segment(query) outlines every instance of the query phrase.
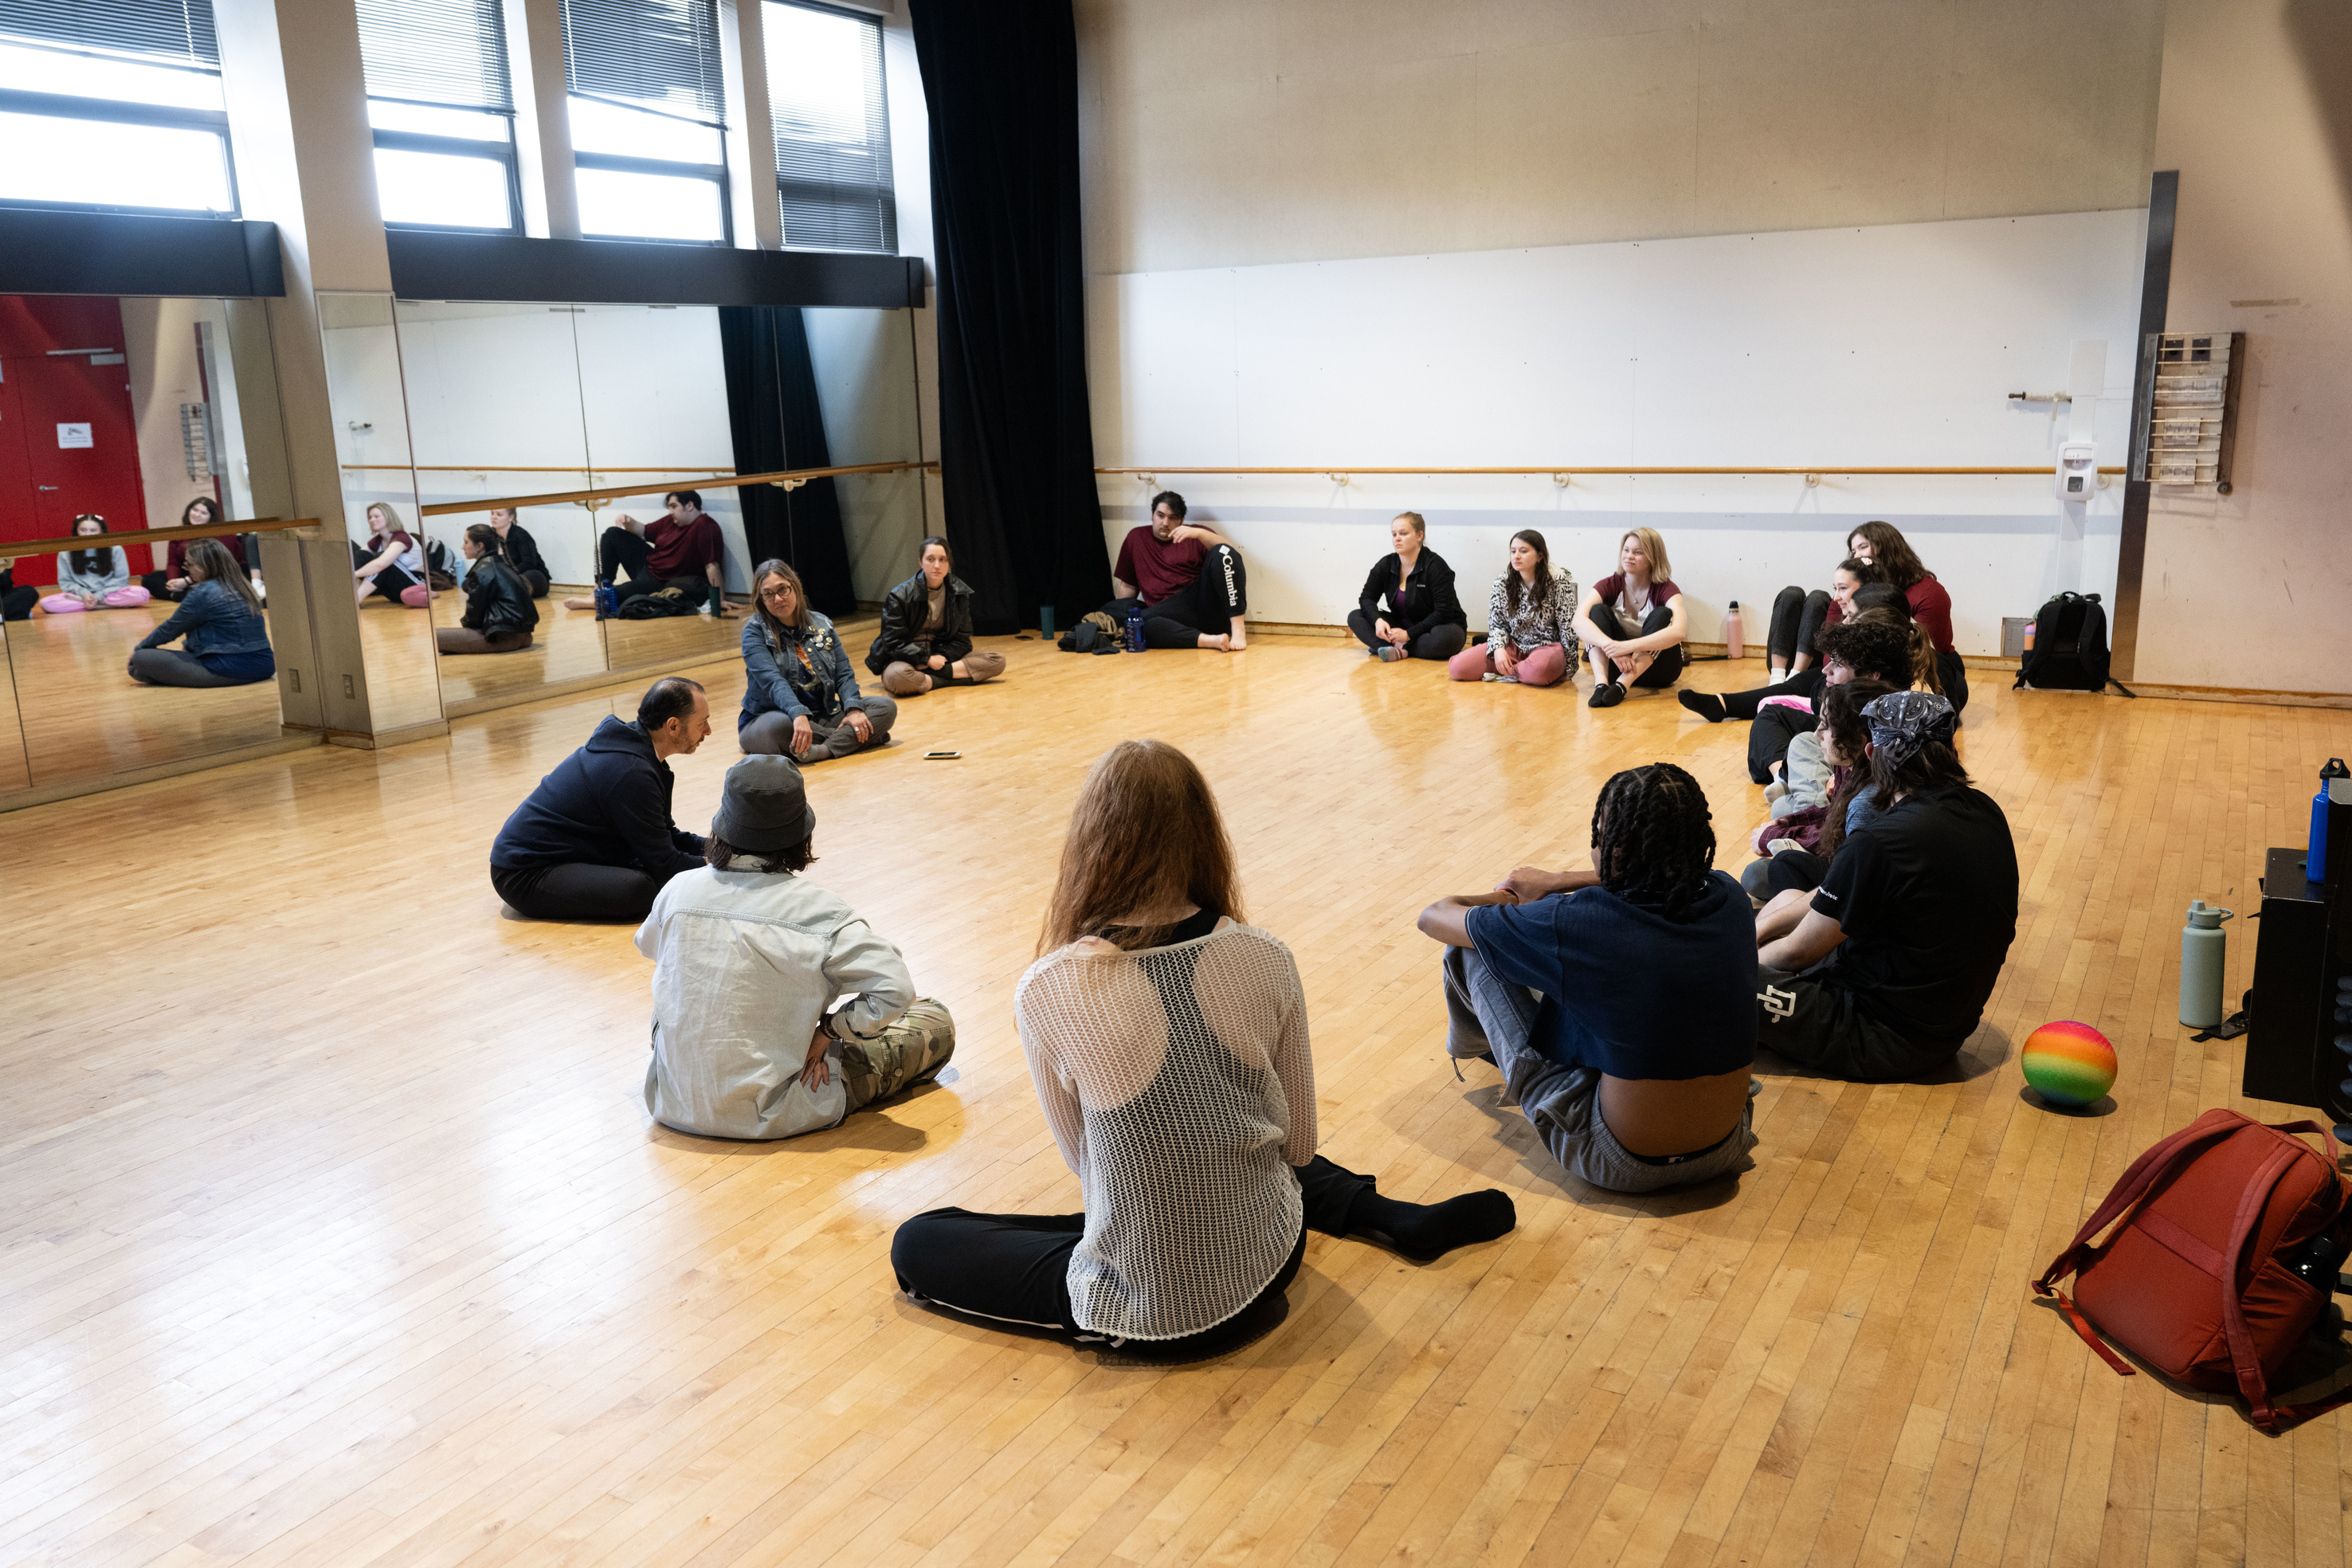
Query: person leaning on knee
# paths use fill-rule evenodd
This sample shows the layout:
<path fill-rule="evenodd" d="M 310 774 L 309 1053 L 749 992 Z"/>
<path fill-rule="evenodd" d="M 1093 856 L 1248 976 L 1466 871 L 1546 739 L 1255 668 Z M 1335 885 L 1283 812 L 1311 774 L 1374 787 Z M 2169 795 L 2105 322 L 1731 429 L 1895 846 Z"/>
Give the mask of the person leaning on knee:
<path fill-rule="evenodd" d="M 1440 555 L 1425 547 L 1426 524 L 1420 513 L 1400 512 L 1389 527 L 1395 552 L 1374 564 L 1360 595 L 1359 607 L 1347 617 L 1349 627 L 1372 654 L 1388 663 L 1412 658 L 1446 661 L 1462 650 L 1467 636 L 1465 614 L 1457 597 L 1454 573 Z"/>
<path fill-rule="evenodd" d="M 1150 524 L 1136 526 L 1125 536 L 1113 568 L 1114 598 L 1099 610 L 1123 627 L 1129 609 L 1140 606 L 1147 648 L 1245 649 L 1246 577 L 1240 551 L 1214 528 L 1188 521 L 1185 500 L 1172 489 L 1153 497 Z"/>
<path fill-rule="evenodd" d="M 885 690 L 895 697 L 917 696 L 941 685 L 969 685 L 985 681 L 1002 673 L 1005 661 L 1001 654 L 972 648 L 971 588 L 952 572 L 952 553 L 946 539 L 933 535 L 921 541 L 918 573 L 888 592 L 882 606 L 879 628 L 866 660 L 869 671 L 881 678 Z"/>
<path fill-rule="evenodd" d="M 493 524 L 469 524 L 461 541 L 461 551 L 471 564 L 462 584 L 467 605 L 458 626 L 436 631 L 436 650 L 445 655 L 486 655 L 521 651 L 530 647 L 539 615 L 530 587 L 505 555 L 505 544 Z"/>
<path fill-rule="evenodd" d="M 638 952 L 655 962 L 652 1050 L 644 1089 L 647 1110 L 663 1125 L 702 1137 L 778 1140 L 835 1126 L 848 1113 L 936 1074 L 953 1055 L 954 1024 L 942 1004 L 918 999 L 903 957 L 838 897 L 801 875 L 814 859 L 814 819 L 797 765 L 782 757 L 752 754 L 730 766 L 705 849 L 708 864 L 669 880 L 635 936 Z"/>
<path fill-rule="evenodd" d="M 181 603 L 173 614 L 142 640 L 130 657 L 128 671 L 132 680 L 150 685 L 203 688 L 251 684 L 270 679 L 277 673 L 260 596 L 221 541 L 205 537 L 193 542 L 183 556 L 181 569 L 187 574 Z M 170 650 L 162 645 L 184 637 L 184 650 Z"/>
<path fill-rule="evenodd" d="M 607 715 L 585 742 L 548 774 L 503 825 L 490 853 L 492 884 L 506 903 L 524 917 L 554 921 L 643 921 L 667 881 L 704 863 L 705 840 L 676 827 L 672 814 L 674 778 L 667 758 L 693 752 L 711 731 L 709 704 L 700 684 L 681 675 L 656 679 L 641 700 L 634 722 Z"/>
<path fill-rule="evenodd" d="M 1517 1104 L 1562 1168 L 1594 1187 L 1633 1194 L 1685 1185 L 1743 1169 L 1756 1142 L 1750 1104 L 1756 959 L 1749 902 L 1729 876 L 1711 868 L 1716 846 L 1704 791 L 1685 770 L 1664 763 L 1617 773 L 1601 788 L 1591 821 L 1592 870 L 1559 873 L 1522 867 L 1490 893 L 1442 899 L 1421 915 L 1418 928 L 1444 945 L 1442 971 L 1449 1013 L 1448 1056 L 1489 1060 L 1505 1075 L 1505 1102 Z"/>
<path fill-rule="evenodd" d="M 1686 608 L 1678 586 L 1672 582 L 1664 538 L 1654 529 L 1641 527 L 1627 530 L 1621 539 L 1617 572 L 1595 584 L 1586 595 L 1574 625 L 1586 642 L 1595 683 L 1589 702 L 1592 708 L 1610 708 L 1624 700 L 1628 685 L 1648 689 L 1672 687 L 1685 664 Z"/>
<path fill-rule="evenodd" d="M 740 637 L 746 672 L 746 690 L 739 720 L 739 743 L 745 753 L 782 754 L 804 763 L 847 755 L 862 748 L 887 744 L 898 709 L 891 696 L 862 696 L 847 657 L 830 618 L 809 608 L 803 583 L 788 563 L 771 559 L 754 572 L 754 606 Z"/>
<path fill-rule="evenodd" d="M 1577 635 L 1571 624 L 1577 587 L 1571 574 L 1552 565 L 1543 534 L 1525 529 L 1511 537 L 1507 569 L 1496 581 L 1490 594 L 1486 641 L 1450 657 L 1448 677 L 1454 681 L 1494 680 L 1541 687 L 1558 684 L 1569 677 L 1576 658 Z"/>

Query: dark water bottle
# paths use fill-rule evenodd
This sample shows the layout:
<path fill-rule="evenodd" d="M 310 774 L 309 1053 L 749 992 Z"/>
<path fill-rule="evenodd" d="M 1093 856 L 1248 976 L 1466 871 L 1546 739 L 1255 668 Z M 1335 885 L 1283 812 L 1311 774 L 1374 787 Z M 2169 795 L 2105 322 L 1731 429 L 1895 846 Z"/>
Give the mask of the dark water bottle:
<path fill-rule="evenodd" d="M 2352 1245 L 2330 1233 L 2324 1231 L 2280 1260 L 2287 1271 L 2325 1294 L 2334 1294 L 2338 1285 L 2338 1273 Z"/>
<path fill-rule="evenodd" d="M 612 617 L 617 607 L 617 595 L 609 578 L 599 577 L 595 579 L 593 595 L 597 617 L 601 619 Z"/>
<path fill-rule="evenodd" d="M 1145 645 L 1143 627 L 1144 611 L 1139 601 L 1130 603 L 1126 613 L 1126 647 L 1129 652 L 1144 652 Z"/>

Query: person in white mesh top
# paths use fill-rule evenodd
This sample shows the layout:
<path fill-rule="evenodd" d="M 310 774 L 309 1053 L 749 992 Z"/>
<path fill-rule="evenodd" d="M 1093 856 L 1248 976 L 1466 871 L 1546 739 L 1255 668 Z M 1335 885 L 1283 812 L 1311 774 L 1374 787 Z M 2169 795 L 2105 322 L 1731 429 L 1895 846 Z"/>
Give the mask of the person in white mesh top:
<path fill-rule="evenodd" d="M 891 1258 L 900 1288 L 919 1301 L 1171 1358 L 1215 1353 L 1279 1322 L 1285 1289 L 1302 1262 L 1306 1230 L 1367 1236 L 1420 1258 L 1507 1234 L 1517 1221 L 1509 1195 L 1490 1189 L 1428 1205 L 1401 1203 L 1317 1153 L 1316 1097 L 1306 1006 L 1294 959 L 1279 939 L 1244 923 L 1233 851 L 1207 782 L 1186 756 L 1162 742 L 1125 742 L 1098 759 L 1079 794 L 1035 962 L 1015 990 L 1016 1021 L 1045 1115 L 1065 1160 L 1081 1180 L 1085 1212 L 1063 1215 L 983 1215 L 946 1207 L 909 1218 L 895 1235 Z"/>

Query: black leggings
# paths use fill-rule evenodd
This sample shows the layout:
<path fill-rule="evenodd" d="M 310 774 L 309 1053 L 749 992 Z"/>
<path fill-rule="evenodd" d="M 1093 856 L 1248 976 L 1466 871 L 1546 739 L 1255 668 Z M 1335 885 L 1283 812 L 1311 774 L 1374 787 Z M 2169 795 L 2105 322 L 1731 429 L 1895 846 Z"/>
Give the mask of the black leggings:
<path fill-rule="evenodd" d="M 1605 604 L 1595 605 L 1589 616 L 1594 626 L 1603 634 L 1618 640 L 1646 637 L 1667 628 L 1673 620 L 1670 605 L 1659 605 L 1649 611 L 1637 632 L 1629 626 L 1624 616 L 1615 606 Z M 1677 644 L 1657 651 L 1649 668 L 1630 684 L 1639 688 L 1653 689 L 1674 685 L 1685 667 L 1685 645 Z M 1619 670 L 1615 662 L 1601 655 L 1600 660 L 1609 679 L 1614 681 Z"/>
<path fill-rule="evenodd" d="M 1799 653 L 1819 655 L 1815 646 L 1820 631 L 1826 623 L 1832 599 L 1824 590 L 1806 591 L 1793 585 L 1782 588 L 1776 597 L 1768 632 L 1767 650 L 1768 663 L 1787 669 Z"/>
<path fill-rule="evenodd" d="M 41 596 L 39 589 L 33 585 L 16 585 L 0 591 L 0 620 L 20 621 L 28 619 Z"/>
<path fill-rule="evenodd" d="M 648 913 L 663 883 L 639 868 L 573 863 L 524 868 L 491 868 L 491 881 L 499 897 L 519 913 L 531 919 L 558 921 L 642 921 Z"/>
<path fill-rule="evenodd" d="M 1245 572 L 1242 557 L 1232 546 L 1221 544 L 1210 548 L 1192 584 L 1159 603 L 1145 605 L 1144 634 L 1148 648 L 1196 648 L 1200 636 L 1230 634 L 1232 617 L 1244 614 L 1246 606 Z M 1124 629 L 1128 608 L 1139 599 L 1114 599 L 1099 608 Z"/>
<path fill-rule="evenodd" d="M 645 539 L 619 526 L 611 526 L 604 533 L 599 547 L 600 575 L 615 585 L 617 602 L 622 603 L 673 587 L 686 594 L 691 602 L 701 603 L 707 596 L 710 586 L 706 574 L 688 574 L 663 579 L 653 576 L 650 565 L 651 546 Z M 536 589 L 534 598 L 544 589 Z"/>
<path fill-rule="evenodd" d="M 1406 655 L 1411 658 L 1442 661 L 1463 650 L 1467 637 L 1466 626 L 1441 625 L 1431 628 L 1417 637 L 1409 637 L 1405 646 Z M 1391 645 L 1376 636 L 1371 620 L 1360 609 L 1349 613 L 1348 623 L 1350 630 L 1368 648 L 1375 651 Z"/>
<path fill-rule="evenodd" d="M 1815 714 L 1780 703 L 1760 710 L 1751 723 L 1748 738 L 1748 759 L 1751 780 L 1758 784 L 1769 784 L 1775 775 L 1771 764 L 1784 762 L 1789 746 L 1797 736 L 1813 731 L 1819 725 Z"/>
<path fill-rule="evenodd" d="M 396 564 L 387 564 L 370 580 L 373 592 L 396 604 L 403 604 L 402 593 L 408 588 L 420 585 L 419 580 Z M 355 542 L 352 546 L 354 568 L 364 566 L 381 552 L 371 552 Z"/>
<path fill-rule="evenodd" d="M 972 1316 L 1050 1331 L 1074 1340 L 1105 1342 L 1076 1324 L 1067 1286 L 1068 1263 L 1085 1231 L 1085 1214 L 1055 1215 L 984 1215 L 950 1207 L 918 1215 L 898 1226 L 890 1253 L 899 1288 L 910 1296 Z M 1374 1188 L 1373 1179 L 1350 1173 L 1318 1155 L 1296 1172 L 1302 1194 L 1304 1226 L 1281 1269 L 1247 1306 L 1226 1321 L 1196 1334 L 1171 1340 L 1107 1342 L 1158 1359 L 1198 1359 L 1254 1338 L 1280 1321 L 1284 1292 L 1301 1265 L 1307 1229 L 1336 1236 L 1348 1234 L 1348 1215 L 1359 1195 Z"/>

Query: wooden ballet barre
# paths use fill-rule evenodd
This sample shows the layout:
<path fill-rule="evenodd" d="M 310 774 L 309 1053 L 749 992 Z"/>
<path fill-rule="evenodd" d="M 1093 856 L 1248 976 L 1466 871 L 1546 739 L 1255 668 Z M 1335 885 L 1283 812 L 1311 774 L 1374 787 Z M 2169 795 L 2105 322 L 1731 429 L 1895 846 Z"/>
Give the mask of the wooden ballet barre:
<path fill-rule="evenodd" d="M 784 487 L 788 482 L 831 477 L 888 473 L 910 470 L 938 471 L 936 461 L 908 461 L 830 467 L 714 478 L 686 476 L 663 484 L 633 487 L 617 492 L 612 486 L 547 494 L 484 498 L 460 502 L 420 506 L 419 516 L 427 517 L 477 513 L 491 509 L 575 502 L 606 503 L 618 495 L 655 494 L 672 489 L 742 488 L 764 482 Z"/>
<path fill-rule="evenodd" d="M 1318 475 L 1337 479 L 1351 474 L 1433 476 L 1443 475 L 1742 476 L 1770 475 L 2049 477 L 2055 472 L 2054 465 L 2039 467 L 1870 467 L 1839 466 L 1784 467 L 1577 467 L 1547 465 L 1536 467 L 1381 467 L 1348 466 L 1227 468 L 1223 467 L 1133 467 L 1097 468 L 1096 473 L 1153 476 L 1163 474 L 1251 475 Z M 2126 470 L 2121 466 L 2098 468 L 2099 474 L 2121 474 Z"/>
<path fill-rule="evenodd" d="M 79 536 L 26 541 L 0 541 L 0 555 L 14 557 L 56 551 L 120 546 L 159 545 L 201 538 L 288 531 L 299 528 L 326 526 L 320 518 L 236 520 L 215 524 L 110 532 L 97 536 Z"/>
<path fill-rule="evenodd" d="M 677 465 L 653 468 L 562 466 L 498 465 L 342 464 L 346 471 L 362 470 L 415 472 L 553 472 L 586 474 L 676 473 Z M 690 471 L 717 475 L 732 474 L 735 470 L 728 467 L 711 467 Z"/>

